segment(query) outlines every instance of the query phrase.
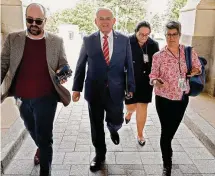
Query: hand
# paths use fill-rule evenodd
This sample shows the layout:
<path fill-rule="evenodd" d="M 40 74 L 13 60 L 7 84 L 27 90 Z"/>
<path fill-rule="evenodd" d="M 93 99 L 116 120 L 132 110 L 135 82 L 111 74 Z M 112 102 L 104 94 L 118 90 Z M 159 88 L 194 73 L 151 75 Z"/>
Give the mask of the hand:
<path fill-rule="evenodd" d="M 195 68 L 192 68 L 190 75 L 187 75 L 187 77 L 192 77 L 199 74 L 200 73 L 199 69 Z"/>
<path fill-rule="evenodd" d="M 133 92 L 129 92 L 128 94 L 132 99 L 133 95 Z"/>
<path fill-rule="evenodd" d="M 63 84 L 67 82 L 68 81 L 64 79 L 60 81 L 60 84 Z"/>
<path fill-rule="evenodd" d="M 73 102 L 78 102 L 80 98 L 80 92 L 74 91 L 72 95 L 72 98 Z"/>
<path fill-rule="evenodd" d="M 68 80 L 64 79 L 60 81 L 60 84 L 63 84 L 67 82 L 67 81 Z M 56 73 L 59 73 L 60 71 L 61 70 L 57 70 Z"/>
<path fill-rule="evenodd" d="M 131 99 L 133 96 L 133 92 L 128 92 L 127 94 L 126 92 L 125 98 L 127 99 Z"/>
<path fill-rule="evenodd" d="M 156 80 L 153 80 L 153 85 L 160 88 L 165 86 L 166 84 L 162 81 L 158 79 L 154 79 Z"/>

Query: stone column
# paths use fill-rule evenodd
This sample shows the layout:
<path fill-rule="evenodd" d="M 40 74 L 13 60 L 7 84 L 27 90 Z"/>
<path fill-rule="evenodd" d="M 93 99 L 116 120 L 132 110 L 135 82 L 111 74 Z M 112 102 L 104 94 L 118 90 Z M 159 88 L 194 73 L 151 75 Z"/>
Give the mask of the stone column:
<path fill-rule="evenodd" d="M 210 68 L 211 71 L 209 76 L 211 81 L 210 81 L 208 85 L 209 87 L 209 93 L 213 96 L 215 97 L 215 31 L 214 34 L 214 41 L 212 55 L 212 60 Z"/>
<path fill-rule="evenodd" d="M 1 39 L 2 47 L 4 42 L 6 35 L 11 32 L 20 31 L 24 29 L 23 21 L 23 17 L 22 2 L 19 0 L 1 0 Z M 7 80 L 5 80 L 3 84 L 3 86 L 2 93 L 4 89 L 4 86 L 7 82 Z"/>
<path fill-rule="evenodd" d="M 195 49 L 199 55 L 204 57 L 207 59 L 208 63 L 206 67 L 207 77 L 205 92 L 208 92 L 210 95 L 215 96 L 215 40 L 215 1 L 213 0 L 188 0 L 187 4 L 186 5 L 181 11 L 179 19 L 182 25 L 182 32 L 181 43 L 187 45 L 192 45 Z"/>
<path fill-rule="evenodd" d="M 24 28 L 23 21 L 23 17 L 22 2 L 19 0 L 1 0 L 1 38 L 2 43 L 4 39 L 7 34 L 11 32 L 23 30 Z"/>
<path fill-rule="evenodd" d="M 23 17 L 22 2 L 19 0 L 1 0 L 1 37 L 2 47 L 7 34 L 11 32 L 20 31 L 24 29 L 23 21 Z M 9 130 L 20 116 L 19 112 L 16 106 L 15 105 L 14 98 L 8 98 L 0 105 L 1 111 L 2 109 L 1 116 L 1 125 L 2 139 L 4 139 L 5 135 L 11 130 Z M 5 86 L 8 82 L 7 78 L 6 77 L 1 87 L 1 93 L 4 93 Z M 9 144 L 5 143 L 6 147 L 10 146 L 12 142 L 12 141 L 7 141 L 10 142 Z M 1 149 L 3 150 L 5 146 L 1 146 Z M 1 160 L 2 162 L 2 158 L 1 156 Z M 3 164 L 2 167 L 4 167 Z"/>

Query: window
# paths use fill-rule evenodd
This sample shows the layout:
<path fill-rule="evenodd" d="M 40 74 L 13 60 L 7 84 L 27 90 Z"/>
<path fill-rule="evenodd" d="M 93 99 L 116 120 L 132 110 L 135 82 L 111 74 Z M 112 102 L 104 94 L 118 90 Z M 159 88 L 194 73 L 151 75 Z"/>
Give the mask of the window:
<path fill-rule="evenodd" d="M 72 40 L 73 40 L 74 36 L 74 32 L 73 31 L 69 31 L 69 39 Z"/>

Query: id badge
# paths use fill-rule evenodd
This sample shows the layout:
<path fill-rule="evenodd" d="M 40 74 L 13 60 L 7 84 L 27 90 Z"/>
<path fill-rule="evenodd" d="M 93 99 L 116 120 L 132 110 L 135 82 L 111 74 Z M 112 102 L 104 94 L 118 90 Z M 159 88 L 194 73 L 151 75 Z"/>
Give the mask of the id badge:
<path fill-rule="evenodd" d="M 186 81 L 185 78 L 179 78 L 178 85 L 178 86 L 182 91 L 186 91 L 187 89 Z"/>
<path fill-rule="evenodd" d="M 19 109 L 20 109 L 20 108 L 22 104 L 22 100 L 19 98 L 16 99 L 16 104 Z"/>
<path fill-rule="evenodd" d="M 149 59 L 148 54 L 143 54 L 143 59 L 145 63 L 149 62 Z"/>

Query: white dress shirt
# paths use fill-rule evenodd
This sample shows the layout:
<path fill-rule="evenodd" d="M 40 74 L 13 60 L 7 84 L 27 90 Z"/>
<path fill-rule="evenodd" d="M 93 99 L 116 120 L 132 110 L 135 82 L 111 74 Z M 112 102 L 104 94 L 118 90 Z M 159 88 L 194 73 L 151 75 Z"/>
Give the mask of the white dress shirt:
<path fill-rule="evenodd" d="M 111 61 L 111 57 L 113 52 L 113 32 L 111 29 L 111 31 L 108 35 L 108 39 L 109 53 L 109 58 Z M 103 39 L 104 35 L 100 30 L 100 34 L 101 46 L 102 50 L 103 49 L 104 37 Z"/>

